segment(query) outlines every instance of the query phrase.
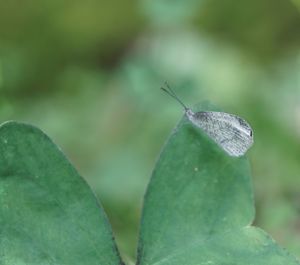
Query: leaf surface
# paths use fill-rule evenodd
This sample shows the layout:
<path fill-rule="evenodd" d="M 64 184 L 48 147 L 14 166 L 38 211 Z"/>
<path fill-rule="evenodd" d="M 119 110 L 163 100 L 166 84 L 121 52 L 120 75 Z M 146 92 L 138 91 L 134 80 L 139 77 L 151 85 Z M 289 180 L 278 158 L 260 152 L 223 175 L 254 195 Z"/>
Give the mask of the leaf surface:
<path fill-rule="evenodd" d="M 250 169 L 246 157 L 236 158 L 229 156 L 222 150 L 203 132 L 191 124 L 184 116 L 167 142 L 158 160 L 145 196 L 140 232 L 138 251 L 138 265 L 284 265 L 300 265 L 296 259 L 281 248 L 261 229 L 250 226 L 253 221 L 255 213 Z M 213 110 L 210 106 L 202 105 L 196 110 Z"/>
<path fill-rule="evenodd" d="M 45 134 L 35 127 L 14 122 L 7 122 L 0 127 L 0 265 L 113 265 L 122 264 L 113 239 L 111 229 L 103 210 L 87 184 L 79 175 L 61 152 Z"/>

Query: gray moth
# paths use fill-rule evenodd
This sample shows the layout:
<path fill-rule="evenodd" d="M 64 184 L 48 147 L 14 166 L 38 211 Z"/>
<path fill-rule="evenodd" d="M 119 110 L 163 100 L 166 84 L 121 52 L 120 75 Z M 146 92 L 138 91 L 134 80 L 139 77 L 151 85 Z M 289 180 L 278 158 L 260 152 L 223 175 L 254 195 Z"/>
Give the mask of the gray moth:
<path fill-rule="evenodd" d="M 235 115 L 222 112 L 206 111 L 194 112 L 183 103 L 172 90 L 166 82 L 167 89 L 161 86 L 161 89 L 174 98 L 184 107 L 185 113 L 186 116 L 191 123 L 202 130 L 217 144 L 229 155 L 235 157 L 243 156 L 252 145 L 253 143 L 253 131 L 249 124 L 243 119 Z"/>

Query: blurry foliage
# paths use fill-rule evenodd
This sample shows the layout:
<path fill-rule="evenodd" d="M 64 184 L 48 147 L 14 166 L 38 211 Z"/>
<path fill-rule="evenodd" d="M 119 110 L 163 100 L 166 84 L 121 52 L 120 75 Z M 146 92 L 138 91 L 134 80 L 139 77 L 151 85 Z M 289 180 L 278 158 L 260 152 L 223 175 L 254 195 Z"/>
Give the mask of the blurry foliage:
<path fill-rule="evenodd" d="M 254 128 L 255 144 L 248 154 L 252 162 L 257 208 L 256 223 L 274 236 L 277 241 L 299 256 L 300 214 L 300 166 L 299 162 L 300 152 L 300 22 L 299 1 L 276 0 L 250 1 L 227 0 L 223 1 L 206 0 L 172 1 L 165 0 L 81 1 L 4 1 L 0 1 L 0 121 L 15 119 L 30 122 L 45 130 L 62 147 L 79 170 L 87 179 L 101 199 L 110 218 L 122 253 L 130 258 L 134 256 L 142 196 L 156 158 L 163 143 L 182 114 L 179 106 L 161 93 L 158 88 L 167 79 L 189 106 L 207 98 L 228 112 L 235 113 L 245 118 Z"/>
<path fill-rule="evenodd" d="M 141 16 L 137 13 L 135 0 L 115 1 L 97 1 L 93 0 L 87 1 L 40 1 L 33 0 L 25 2 L 13 1 L 8 2 L 0 1 L 0 33 L 1 39 L 0 48 L 2 77 L 3 75 L 2 89 L 9 96 L 32 96 L 54 90 L 53 81 L 65 68 L 74 63 L 91 64 L 104 67 L 111 66 L 118 56 L 124 52 L 141 26 Z"/>
<path fill-rule="evenodd" d="M 300 9 L 300 1 L 298 0 L 292 0 L 290 1 L 294 3 L 297 8 L 298 6 L 299 11 Z"/>
<path fill-rule="evenodd" d="M 167 0 L 141 0 L 142 4 L 141 4 L 143 12 L 147 17 L 153 26 L 161 27 L 173 25 L 179 26 L 183 24 L 187 24 L 190 23 L 191 19 L 198 14 L 199 10 L 199 5 L 203 2 L 200 0 L 185 0 L 187 1 L 177 0 L 173 1 Z"/>
<path fill-rule="evenodd" d="M 249 52 L 257 56 L 262 60 L 278 58 L 279 55 L 289 54 L 298 49 L 300 42 L 300 18 L 299 13 L 291 1 L 273 0 L 262 0 L 246 1 L 226 0 L 222 1 L 213 0 L 206 1 L 201 10 L 197 20 L 201 28 L 205 30 L 208 34 L 214 35 L 221 39 L 227 40 L 240 46 Z"/>

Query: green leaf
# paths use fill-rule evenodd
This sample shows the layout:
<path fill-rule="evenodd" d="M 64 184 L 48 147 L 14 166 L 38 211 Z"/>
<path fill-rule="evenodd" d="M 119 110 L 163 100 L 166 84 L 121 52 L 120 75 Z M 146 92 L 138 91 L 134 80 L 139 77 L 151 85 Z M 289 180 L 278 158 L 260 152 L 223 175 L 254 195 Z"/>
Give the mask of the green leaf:
<path fill-rule="evenodd" d="M 113 265 L 122 264 L 113 239 L 111 229 L 106 217 L 99 203 L 88 186 L 61 152 L 44 133 L 34 127 L 14 122 L 7 122 L 0 127 L 0 265 L 7 265 L 91 265 Z"/>
<path fill-rule="evenodd" d="M 245 157 L 237 158 L 230 157 L 200 130 L 196 128 L 184 117 L 174 131 L 163 150 L 155 167 L 145 198 L 140 233 L 138 260 L 138 265 L 251 265 L 293 265 L 300 264 L 297 260 L 280 247 L 263 231 L 249 225 L 253 222 L 254 214 L 254 205 L 250 171 L 248 162 Z M 203 106 L 196 110 L 208 110 L 209 106 Z"/>

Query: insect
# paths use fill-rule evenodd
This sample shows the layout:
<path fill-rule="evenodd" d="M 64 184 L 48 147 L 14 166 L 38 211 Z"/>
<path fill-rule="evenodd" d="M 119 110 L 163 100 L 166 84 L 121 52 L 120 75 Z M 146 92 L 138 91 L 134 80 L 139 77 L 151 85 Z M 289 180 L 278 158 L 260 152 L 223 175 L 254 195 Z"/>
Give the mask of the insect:
<path fill-rule="evenodd" d="M 224 150 L 228 154 L 234 157 L 238 157 L 244 155 L 247 151 L 253 144 L 253 131 L 249 124 L 243 119 L 235 115 L 222 112 L 206 111 L 194 112 L 184 104 L 166 82 L 165 84 L 166 88 L 161 86 L 161 89 L 169 95 L 177 100 L 184 108 L 185 114 L 189 121 L 197 127 L 201 129 Z"/>

